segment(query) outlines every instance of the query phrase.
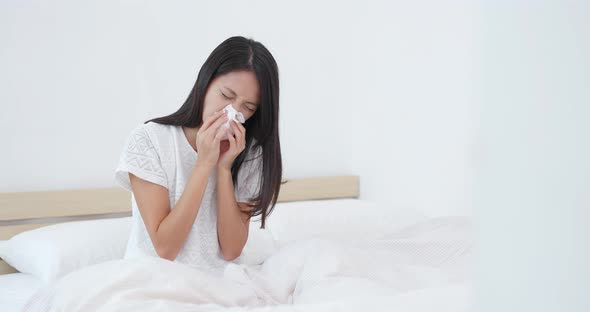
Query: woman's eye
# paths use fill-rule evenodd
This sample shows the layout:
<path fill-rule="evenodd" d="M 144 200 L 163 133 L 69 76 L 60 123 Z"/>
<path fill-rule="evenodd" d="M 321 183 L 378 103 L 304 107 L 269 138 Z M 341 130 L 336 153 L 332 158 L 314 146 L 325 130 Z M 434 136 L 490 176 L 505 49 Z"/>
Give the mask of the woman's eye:
<path fill-rule="evenodd" d="M 223 93 L 221 93 L 225 98 L 229 99 L 230 97 L 227 96 Z"/>

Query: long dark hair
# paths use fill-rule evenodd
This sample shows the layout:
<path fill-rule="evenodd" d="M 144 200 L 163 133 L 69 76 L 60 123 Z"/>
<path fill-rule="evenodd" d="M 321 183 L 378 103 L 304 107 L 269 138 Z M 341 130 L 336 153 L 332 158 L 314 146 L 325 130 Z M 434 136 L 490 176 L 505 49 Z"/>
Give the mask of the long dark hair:
<path fill-rule="evenodd" d="M 193 128 L 201 125 L 205 94 L 211 81 L 218 76 L 234 71 L 246 70 L 254 73 L 258 81 L 259 87 L 260 101 L 258 109 L 243 125 L 246 129 L 246 147 L 233 163 L 231 170 L 234 188 L 238 187 L 238 173 L 244 161 L 252 161 L 253 159 L 246 160 L 246 155 L 250 155 L 252 150 L 257 151 L 262 150 L 261 156 L 263 165 L 258 194 L 251 199 L 253 203 L 250 217 L 261 215 L 261 228 L 265 227 L 265 219 L 272 211 L 278 198 L 282 176 L 282 161 L 279 137 L 279 86 L 278 67 L 271 53 L 259 42 L 239 36 L 234 36 L 227 39 L 214 49 L 201 68 L 196 81 L 188 97 L 180 108 L 170 115 L 149 120 L 143 123 L 153 122 L 168 125 L 175 125 Z"/>

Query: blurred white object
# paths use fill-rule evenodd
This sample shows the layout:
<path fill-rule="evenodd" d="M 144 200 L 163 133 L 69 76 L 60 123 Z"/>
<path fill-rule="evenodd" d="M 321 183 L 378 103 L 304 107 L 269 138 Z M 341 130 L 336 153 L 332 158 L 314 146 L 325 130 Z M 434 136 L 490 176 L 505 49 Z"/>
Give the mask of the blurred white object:
<path fill-rule="evenodd" d="M 278 247 L 271 232 L 267 227 L 263 229 L 260 226 L 260 220 L 250 222 L 248 238 L 240 256 L 232 261 L 237 264 L 258 265 L 263 263 L 270 256 L 278 251 Z"/>
<path fill-rule="evenodd" d="M 355 241 L 331 239 L 322 235 L 290 241 L 265 259 L 262 264 L 229 263 L 220 275 L 205 268 L 196 268 L 157 257 L 139 257 L 135 259 L 119 259 L 85 267 L 69 274 L 36 292 L 21 311 L 118 311 L 122 307 L 133 307 L 133 310 L 152 311 L 164 306 L 171 311 L 199 310 L 203 305 L 219 306 L 211 311 L 280 311 L 284 312 L 363 311 L 397 311 L 430 312 L 464 312 L 471 311 L 471 291 L 470 268 L 472 249 L 470 222 L 466 217 L 438 217 L 380 233 L 379 238 L 366 237 L 364 232 L 349 233 L 349 237 L 356 235 Z M 372 221 L 379 222 L 388 209 L 380 206 L 382 212 L 366 211 Z M 144 299 L 157 297 L 158 301 L 154 309 L 154 301 Z M 286 207 L 276 207 L 278 213 Z M 253 232 L 265 236 L 269 233 Z"/>
<path fill-rule="evenodd" d="M 8 240 L 0 241 L 0 257 L 9 264 L 20 272 L 30 274 L 36 278 L 45 282 L 49 282 L 60 278 L 68 273 L 87 266 L 112 260 L 123 258 L 131 227 L 130 217 L 114 218 L 65 222 L 42 227 L 22 232 L 14 236 Z"/>
<path fill-rule="evenodd" d="M 22 311 L 22 310 L 27 302 L 34 294 L 38 290 L 47 284 L 41 280 L 30 274 L 22 273 L 11 273 L 9 274 L 0 275 L 0 295 L 0 311 L 10 312 L 11 311 Z"/>
<path fill-rule="evenodd" d="M 245 121 L 244 117 L 242 113 L 234 109 L 232 105 L 230 104 L 229 104 L 224 108 L 228 117 L 228 121 L 223 125 L 221 126 L 219 131 L 221 132 L 221 140 L 227 140 L 228 138 L 225 129 L 229 129 L 230 133 L 235 136 L 235 134 L 230 124 L 230 121 L 233 120 L 240 123 L 244 123 Z"/>

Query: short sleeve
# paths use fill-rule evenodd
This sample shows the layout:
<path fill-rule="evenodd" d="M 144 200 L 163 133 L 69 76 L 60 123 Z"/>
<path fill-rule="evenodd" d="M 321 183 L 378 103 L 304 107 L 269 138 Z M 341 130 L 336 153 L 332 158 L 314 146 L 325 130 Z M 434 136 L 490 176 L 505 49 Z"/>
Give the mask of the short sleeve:
<path fill-rule="evenodd" d="M 243 202 L 245 203 L 252 202 L 254 197 L 258 194 L 262 181 L 262 154 L 250 160 L 245 160 L 238 174 L 238 183 L 236 191 L 235 189 L 236 201 L 239 202 Z"/>
<path fill-rule="evenodd" d="M 128 137 L 120 155 L 119 162 L 115 172 L 115 179 L 116 183 L 132 193 L 132 190 L 129 175 L 131 173 L 140 178 L 145 180 L 162 186 L 168 188 L 166 174 L 162 166 L 158 152 L 154 145 L 144 124 L 142 124 L 134 129 Z"/>

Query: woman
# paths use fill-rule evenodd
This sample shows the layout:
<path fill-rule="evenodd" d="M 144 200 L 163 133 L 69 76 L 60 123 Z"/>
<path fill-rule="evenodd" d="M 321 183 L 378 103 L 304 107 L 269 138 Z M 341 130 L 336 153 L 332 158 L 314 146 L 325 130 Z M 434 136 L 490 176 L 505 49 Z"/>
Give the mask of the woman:
<path fill-rule="evenodd" d="M 279 82 L 277 65 L 271 53 L 259 42 L 236 35 L 226 40 L 213 50 L 199 72 L 196 82 L 184 104 L 175 112 L 170 115 L 149 120 L 135 128 L 128 138 L 115 173 L 117 183 L 132 193 L 132 228 L 126 251 L 125 258 L 147 255 L 156 256 L 221 273 L 229 261 L 237 261 L 248 238 L 249 222 L 252 216 L 261 216 L 261 228 L 276 203 L 282 175 L 282 162 L 278 129 L 279 103 Z M 233 134 L 223 126 L 229 120 L 224 109 L 229 103 L 244 116 L 244 124 L 229 121 Z"/>

